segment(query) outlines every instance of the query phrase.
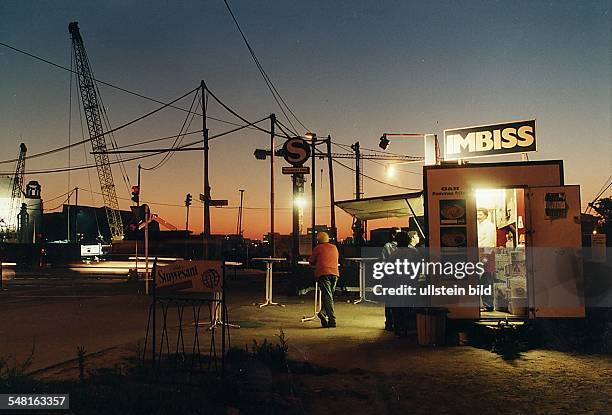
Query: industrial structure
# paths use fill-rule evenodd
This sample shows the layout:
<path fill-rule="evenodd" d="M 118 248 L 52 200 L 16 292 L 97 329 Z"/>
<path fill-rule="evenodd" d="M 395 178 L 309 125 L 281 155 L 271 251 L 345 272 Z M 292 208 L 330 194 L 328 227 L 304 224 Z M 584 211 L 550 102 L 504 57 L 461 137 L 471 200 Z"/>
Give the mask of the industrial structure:
<path fill-rule="evenodd" d="M 72 39 L 72 43 L 80 94 L 92 147 L 101 189 L 104 205 L 110 228 L 112 241 L 123 240 L 123 226 L 121 217 L 119 213 L 119 206 L 107 149 L 105 135 L 109 133 L 104 133 L 102 115 L 103 107 L 98 89 L 94 79 L 89 61 L 79 29 L 77 22 L 73 22 L 68 25 Z"/>

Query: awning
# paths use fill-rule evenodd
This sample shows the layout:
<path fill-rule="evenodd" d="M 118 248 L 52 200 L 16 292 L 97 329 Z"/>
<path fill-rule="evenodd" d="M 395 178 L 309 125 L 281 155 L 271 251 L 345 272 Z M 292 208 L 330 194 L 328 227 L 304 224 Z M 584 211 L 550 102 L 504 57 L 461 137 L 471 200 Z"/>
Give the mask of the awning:
<path fill-rule="evenodd" d="M 336 202 L 335 205 L 354 217 L 361 220 L 368 220 L 403 217 L 414 216 L 424 216 L 424 206 L 423 191 L 409 193 L 349 200 Z"/>

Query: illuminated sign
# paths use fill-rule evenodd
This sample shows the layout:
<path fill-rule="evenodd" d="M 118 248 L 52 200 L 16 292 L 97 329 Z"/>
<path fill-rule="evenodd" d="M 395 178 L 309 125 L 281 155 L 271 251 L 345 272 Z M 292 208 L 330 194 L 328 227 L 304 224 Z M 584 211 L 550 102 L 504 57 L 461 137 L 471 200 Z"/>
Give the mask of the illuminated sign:
<path fill-rule="evenodd" d="M 449 160 L 456 159 L 462 159 L 486 156 L 531 152 L 536 150 L 536 143 L 535 120 L 527 120 L 500 124 L 444 130 L 445 154 L 445 159 Z"/>

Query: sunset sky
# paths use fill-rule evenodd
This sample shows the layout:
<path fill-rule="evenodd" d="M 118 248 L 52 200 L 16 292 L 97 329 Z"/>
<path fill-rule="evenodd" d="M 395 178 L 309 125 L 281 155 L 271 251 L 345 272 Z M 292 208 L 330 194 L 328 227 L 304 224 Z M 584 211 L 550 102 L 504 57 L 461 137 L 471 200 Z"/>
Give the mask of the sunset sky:
<path fill-rule="evenodd" d="M 308 129 L 347 146 L 358 140 L 364 148 L 376 148 L 382 132 L 430 132 L 442 137 L 444 129 L 533 118 L 537 119 L 538 152 L 529 155 L 532 160 L 563 159 L 567 184 L 581 184 L 583 206 L 591 201 L 612 170 L 612 76 L 611 1 L 444 1 L 234 1 L 230 3 L 257 56 L 280 93 Z M 222 0 L 182 1 L 91 1 L 33 2 L 8 0 L 0 2 L 0 41 L 69 67 L 71 50 L 68 22 L 78 21 L 96 78 L 163 101 L 171 100 L 196 87 L 202 79 L 224 101 L 252 121 L 274 113 L 287 124 L 251 58 Z M 16 158 L 22 140 L 33 154 L 68 144 L 70 74 L 0 46 L 0 160 Z M 253 150 L 268 147 L 269 136 L 250 129 L 211 142 L 211 186 L 214 199 L 230 199 L 230 208 L 212 210 L 212 233 L 234 233 L 240 189 L 245 189 L 245 236 L 258 238 L 269 229 L 269 163 L 255 160 Z M 185 220 L 184 195 L 202 193 L 202 153 L 177 153 L 161 168 L 142 174 L 142 199 L 151 202 L 154 211 L 182 229 Z M 178 133 L 186 113 L 169 109 L 115 133 L 119 146 Z M 44 199 L 50 200 L 76 186 L 100 192 L 95 169 L 75 172 L 25 176 L 42 184 Z M 113 127 L 133 119 L 160 105 L 99 85 Z M 80 146 L 68 151 L 27 161 L 25 171 L 81 165 L 92 148 Z M 290 233 L 291 205 L 290 176 L 281 175 L 282 158 L 277 161 L 277 231 Z M 384 166 L 365 161 L 365 173 L 398 186 L 422 188 L 421 164 L 403 165 L 397 178 L 386 179 Z M 336 165 L 336 199 L 354 198 L 354 173 Z M 317 170 L 318 212 L 322 224 L 329 221 L 328 173 L 325 167 L 322 178 Z M 422 156 L 422 142 L 395 140 L 389 152 Z M 400 193 L 404 190 L 365 180 L 365 196 Z M 113 169 L 122 208 L 129 207 L 129 190 L 117 167 Z M 73 87 L 72 142 L 82 139 L 75 91 Z M 202 207 L 195 199 L 189 227 L 201 231 Z M 337 210 L 341 238 L 350 234 L 350 217 Z M 101 196 L 80 191 L 78 203 L 101 205 Z M 229 121 L 238 121 L 213 102 L 208 114 Z M 223 132 L 232 126 L 211 120 L 210 135 Z M 125 164 L 131 184 L 135 184 L 138 161 Z M 162 156 L 141 160 L 143 168 L 153 166 Z M 0 164 L 3 175 L 14 170 L 14 163 Z M 61 197 L 46 204 L 45 209 L 62 205 Z M 195 117 L 190 130 L 201 129 L 201 118 Z M 520 156 L 510 156 L 482 161 L 520 160 Z M 192 101 L 189 97 L 178 104 L 186 109 Z M 370 224 L 370 228 L 388 225 L 384 220 Z M 170 146 L 172 139 L 148 147 Z M 195 141 L 198 135 L 185 137 L 184 142 Z M 293 120 L 301 135 L 306 131 Z"/>

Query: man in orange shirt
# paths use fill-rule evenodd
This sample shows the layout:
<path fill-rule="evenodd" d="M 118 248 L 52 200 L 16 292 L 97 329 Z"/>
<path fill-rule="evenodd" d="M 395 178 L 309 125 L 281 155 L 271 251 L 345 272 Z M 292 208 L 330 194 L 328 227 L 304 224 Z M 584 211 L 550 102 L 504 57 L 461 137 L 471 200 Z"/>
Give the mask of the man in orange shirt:
<path fill-rule="evenodd" d="M 333 295 L 339 275 L 338 263 L 339 255 L 337 247 L 329 242 L 329 235 L 325 232 L 319 232 L 317 235 L 318 244 L 313 250 L 309 261 L 311 265 L 315 266 L 315 277 L 318 281 L 322 299 L 322 310 L 318 314 L 323 327 L 336 327 L 336 321 L 334 308 Z"/>

